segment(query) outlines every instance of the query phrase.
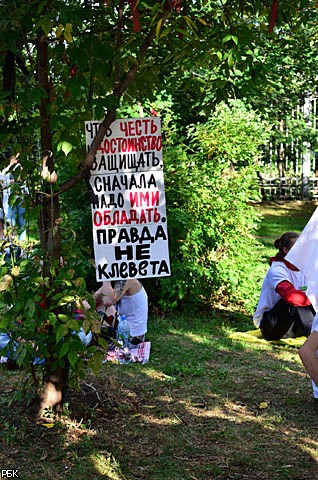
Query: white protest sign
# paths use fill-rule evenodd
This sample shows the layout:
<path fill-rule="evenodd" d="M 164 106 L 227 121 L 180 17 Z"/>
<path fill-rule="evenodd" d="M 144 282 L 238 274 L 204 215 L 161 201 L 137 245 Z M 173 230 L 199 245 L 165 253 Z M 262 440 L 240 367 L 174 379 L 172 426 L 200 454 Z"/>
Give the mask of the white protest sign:
<path fill-rule="evenodd" d="M 161 126 L 160 117 L 152 118 L 120 119 L 112 123 L 98 149 L 90 173 L 90 185 L 95 197 L 91 206 L 92 212 L 93 236 L 97 281 L 103 281 L 132 278 L 164 277 L 170 275 L 170 267 L 163 170 Z M 86 146 L 89 148 L 101 122 L 89 121 L 85 122 Z"/>
<path fill-rule="evenodd" d="M 285 259 L 297 267 L 305 276 L 308 281 L 318 283 L 318 210 L 317 208 L 298 238 L 296 242 L 286 256 Z"/>

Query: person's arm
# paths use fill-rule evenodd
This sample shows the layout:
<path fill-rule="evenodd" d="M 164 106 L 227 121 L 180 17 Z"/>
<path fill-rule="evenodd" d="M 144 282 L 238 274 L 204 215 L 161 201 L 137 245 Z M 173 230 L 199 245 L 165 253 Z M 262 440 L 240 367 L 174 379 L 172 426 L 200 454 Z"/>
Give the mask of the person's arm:
<path fill-rule="evenodd" d="M 316 352 L 318 349 L 318 332 L 314 331 L 310 335 L 302 346 L 298 352 L 301 360 L 306 370 L 314 382 L 318 385 L 318 360 L 316 356 Z"/>
<path fill-rule="evenodd" d="M 288 281 L 286 280 L 279 283 L 276 287 L 276 291 L 287 304 L 298 307 L 309 306 L 311 305 L 311 303 L 305 292 L 297 289 Z"/>
<path fill-rule="evenodd" d="M 110 282 L 103 282 L 102 286 L 95 292 L 94 296 L 96 304 L 96 310 L 100 310 L 99 309 L 108 307 L 116 303 L 116 298 Z"/>
<path fill-rule="evenodd" d="M 130 286 L 130 280 L 117 280 L 115 283 L 113 290 L 115 298 L 115 303 L 119 301 L 125 294 L 128 290 Z"/>

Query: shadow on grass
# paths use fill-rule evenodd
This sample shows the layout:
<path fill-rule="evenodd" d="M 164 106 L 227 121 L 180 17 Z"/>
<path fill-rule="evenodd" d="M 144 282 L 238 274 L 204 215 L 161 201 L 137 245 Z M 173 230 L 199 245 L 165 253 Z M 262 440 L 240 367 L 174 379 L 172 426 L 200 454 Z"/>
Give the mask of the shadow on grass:
<path fill-rule="evenodd" d="M 99 377 L 89 376 L 78 393 L 71 391 L 68 415 L 52 428 L 36 424 L 15 402 L 9 409 L 7 401 L 23 372 L 1 372 L 2 378 L 0 394 L 1 444 L 0 468 L 19 468 L 20 478 L 36 480 L 41 479 L 76 479 L 149 480 L 276 479 L 311 480 L 318 478 L 317 453 L 316 410 L 311 398 L 310 383 L 298 361 L 297 350 L 265 344 L 260 345 L 231 339 L 226 335 L 235 325 L 235 318 L 231 313 L 221 319 L 217 314 L 200 319 L 183 316 L 151 319 L 149 339 L 153 342 L 150 363 L 143 365 L 134 364 L 124 365 L 105 364 Z"/>

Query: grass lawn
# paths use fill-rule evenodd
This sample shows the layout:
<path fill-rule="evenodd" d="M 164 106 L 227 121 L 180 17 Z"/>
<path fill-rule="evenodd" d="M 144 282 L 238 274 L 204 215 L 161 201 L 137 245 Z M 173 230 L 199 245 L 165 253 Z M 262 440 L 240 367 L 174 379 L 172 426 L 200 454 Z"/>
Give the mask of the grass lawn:
<path fill-rule="evenodd" d="M 67 479 L 71 480 L 98 479 L 121 480 L 227 480 L 235 479 L 256 480 L 315 480 L 318 476 L 318 432 L 316 427 L 318 406 L 313 402 L 309 377 L 305 373 L 297 354 L 297 346 L 273 344 L 253 337 L 247 338 L 234 334 L 239 330 L 254 329 L 251 318 L 231 312 L 221 311 L 195 317 L 174 313 L 165 317 L 150 317 L 148 338 L 152 343 L 150 363 L 144 365 L 136 364 L 122 365 L 104 364 L 100 377 L 90 376 L 86 378 L 79 393 L 71 392 L 63 417 L 48 426 L 36 423 L 28 411 L 23 409 L 14 396 L 25 376 L 24 371 L 9 371 L 0 366 L 0 469 L 19 469 L 19 478 L 25 480 Z M 257 233 L 264 246 L 264 256 L 274 254 L 272 242 L 286 230 L 302 231 L 316 205 L 294 202 L 289 204 L 268 204 L 255 207 L 262 211 L 264 218 Z"/>
<path fill-rule="evenodd" d="M 280 237 L 284 232 L 291 231 L 301 232 L 304 227 L 317 206 L 318 202 L 305 202 L 299 201 L 287 202 L 267 202 L 257 205 L 256 209 L 260 211 L 264 217 L 264 219 L 259 228 L 257 233 L 257 237 L 267 249 L 264 251 L 273 250 L 273 243 L 275 239 Z"/>

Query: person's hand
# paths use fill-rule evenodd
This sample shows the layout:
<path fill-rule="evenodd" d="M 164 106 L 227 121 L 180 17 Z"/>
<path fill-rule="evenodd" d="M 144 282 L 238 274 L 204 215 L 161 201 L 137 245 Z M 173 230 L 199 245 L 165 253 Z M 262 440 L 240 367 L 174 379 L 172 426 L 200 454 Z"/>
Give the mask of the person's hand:
<path fill-rule="evenodd" d="M 95 299 L 96 308 L 98 309 L 100 307 L 108 307 L 114 304 L 113 299 L 111 296 L 104 294 L 101 293 L 96 296 Z"/>

